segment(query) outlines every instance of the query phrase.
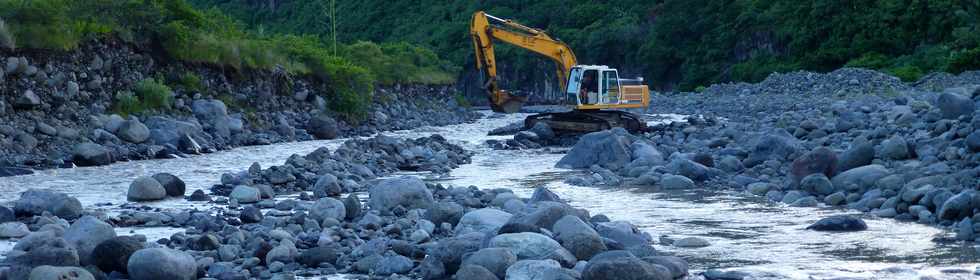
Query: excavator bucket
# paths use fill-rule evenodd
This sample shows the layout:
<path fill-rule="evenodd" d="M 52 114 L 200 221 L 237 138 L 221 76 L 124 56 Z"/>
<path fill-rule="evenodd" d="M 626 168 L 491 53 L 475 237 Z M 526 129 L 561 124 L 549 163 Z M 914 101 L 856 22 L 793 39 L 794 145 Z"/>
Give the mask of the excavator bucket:
<path fill-rule="evenodd" d="M 523 105 L 527 100 L 527 96 L 522 96 L 512 95 L 506 92 L 501 90 L 500 92 L 496 93 L 490 101 L 491 105 L 491 109 L 495 112 L 506 113 L 515 113 L 519 112 Z"/>

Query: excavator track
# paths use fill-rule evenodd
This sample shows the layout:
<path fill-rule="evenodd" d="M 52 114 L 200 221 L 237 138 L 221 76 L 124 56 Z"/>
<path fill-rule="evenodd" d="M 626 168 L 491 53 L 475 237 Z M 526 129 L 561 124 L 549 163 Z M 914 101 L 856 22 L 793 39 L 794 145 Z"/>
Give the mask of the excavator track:
<path fill-rule="evenodd" d="M 646 125 L 639 117 L 634 114 L 622 111 L 604 110 L 574 110 L 569 112 L 551 113 L 543 113 L 530 116 L 525 119 L 525 129 L 530 129 L 539 122 L 546 122 L 556 134 L 568 135 L 569 134 L 582 134 L 610 129 L 616 127 L 621 127 L 634 134 L 646 132 L 647 128 Z"/>

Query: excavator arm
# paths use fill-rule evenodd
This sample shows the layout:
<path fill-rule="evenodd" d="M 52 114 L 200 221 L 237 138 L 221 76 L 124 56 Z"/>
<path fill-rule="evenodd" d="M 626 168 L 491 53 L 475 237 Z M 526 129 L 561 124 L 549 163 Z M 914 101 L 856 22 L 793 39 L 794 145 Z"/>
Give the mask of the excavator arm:
<path fill-rule="evenodd" d="M 553 60 L 557 68 L 556 72 L 560 88 L 564 93 L 569 73 L 573 66 L 577 65 L 577 60 L 571 49 L 564 43 L 549 36 L 541 30 L 521 25 L 513 21 L 498 18 L 479 11 L 473 15 L 471 31 L 475 52 L 477 69 L 480 70 L 483 81 L 482 87 L 487 91 L 493 111 L 497 112 L 512 113 L 517 112 L 526 101 L 527 97 L 514 95 L 500 88 L 497 79 L 497 68 L 494 51 L 494 41 L 500 41 L 540 54 Z"/>

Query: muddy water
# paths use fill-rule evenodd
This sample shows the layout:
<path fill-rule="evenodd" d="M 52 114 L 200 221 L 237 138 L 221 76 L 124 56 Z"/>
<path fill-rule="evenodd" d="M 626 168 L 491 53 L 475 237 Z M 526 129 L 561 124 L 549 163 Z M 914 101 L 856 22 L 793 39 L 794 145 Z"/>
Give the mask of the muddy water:
<path fill-rule="evenodd" d="M 933 227 L 887 219 L 866 218 L 870 229 L 864 232 L 827 234 L 803 229 L 818 218 L 846 212 L 840 209 L 826 208 L 794 208 L 768 203 L 761 199 L 734 192 L 699 191 L 652 192 L 639 189 L 617 189 L 573 186 L 563 183 L 564 178 L 580 172 L 553 168 L 562 155 L 560 148 L 524 151 L 491 151 L 482 143 L 489 138 L 504 139 L 508 136 L 486 136 L 486 131 L 523 119 L 522 114 L 485 118 L 475 123 L 442 127 L 424 127 L 412 130 L 384 133 L 395 137 L 419 137 L 438 133 L 476 153 L 472 163 L 455 170 L 448 176 L 438 177 L 420 174 L 430 180 L 458 186 L 474 185 L 484 188 L 507 187 L 528 196 L 536 186 L 547 186 L 576 206 L 589 209 L 593 213 L 603 213 L 615 220 L 629 220 L 654 236 L 668 235 L 673 238 L 696 236 L 708 240 L 711 246 L 694 249 L 655 245 L 660 251 L 680 256 L 689 261 L 694 271 L 716 268 L 745 272 L 757 279 L 915 279 L 926 277 L 941 279 L 974 279 L 973 273 L 980 258 L 972 246 L 959 243 L 938 243 L 931 240 L 949 233 Z M 0 179 L 0 200 L 7 204 L 28 188 L 55 189 L 78 197 L 86 208 L 100 208 L 112 211 L 125 202 L 127 186 L 134 178 L 160 172 L 171 172 L 187 182 L 189 190 L 205 189 L 218 182 L 221 173 L 244 170 L 254 161 L 266 166 L 284 163 L 291 154 L 304 154 L 323 146 L 335 149 L 344 139 L 243 148 L 190 158 L 122 163 L 101 167 L 43 171 L 33 175 Z M 148 204 L 155 207 L 178 208 L 206 208 L 206 204 L 173 199 Z M 144 233 L 152 240 L 171 235 L 174 229 L 120 229 L 120 234 Z M 678 119 L 677 115 L 652 117 L 649 120 Z M 3 245 L 0 241 L 0 252 L 8 251 Z"/>

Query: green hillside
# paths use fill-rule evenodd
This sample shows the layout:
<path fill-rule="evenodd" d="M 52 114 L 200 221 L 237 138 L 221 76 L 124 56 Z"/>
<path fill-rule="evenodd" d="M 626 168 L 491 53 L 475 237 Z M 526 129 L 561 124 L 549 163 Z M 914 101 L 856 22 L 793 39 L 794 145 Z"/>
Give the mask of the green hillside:
<path fill-rule="evenodd" d="M 336 2 L 336 36 L 341 41 L 409 42 L 424 45 L 458 67 L 472 64 L 467 27 L 472 12 L 479 10 L 541 28 L 570 44 L 583 63 L 612 65 L 631 73 L 644 75 L 658 87 L 691 89 L 699 85 L 722 81 L 758 81 L 771 72 L 801 69 L 827 71 L 847 65 L 880 69 L 910 81 L 932 71 L 959 72 L 980 67 L 980 31 L 978 25 L 980 2 L 972 0 L 883 0 L 861 1 L 824 0 L 806 1 L 784 0 L 716 0 L 594 1 L 586 0 L 498 1 L 428 0 L 412 1 L 363 0 Z M 332 36 L 331 0 L 192 0 L 201 7 L 216 7 L 255 28 L 279 32 Z M 551 66 L 519 51 L 504 48 L 502 55 L 518 80 Z"/>

